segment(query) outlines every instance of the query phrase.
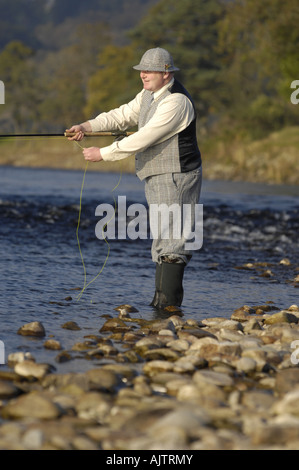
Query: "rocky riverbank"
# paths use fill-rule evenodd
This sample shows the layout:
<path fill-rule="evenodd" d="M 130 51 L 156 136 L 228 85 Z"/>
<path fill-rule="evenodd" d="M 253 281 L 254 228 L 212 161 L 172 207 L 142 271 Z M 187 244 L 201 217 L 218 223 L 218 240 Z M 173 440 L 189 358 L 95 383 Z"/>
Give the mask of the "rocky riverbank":
<path fill-rule="evenodd" d="M 8 355 L 8 368 L 0 370 L 0 450 L 57 450 L 186 450 L 190 451 L 207 450 L 299 449 L 299 306 L 293 305 L 282 312 L 270 304 L 253 307 L 244 306 L 234 311 L 229 319 L 216 317 L 198 321 L 184 317 L 179 309 L 169 310 L 164 319 L 148 321 L 137 318 L 136 309 L 128 305 L 117 307 L 117 315 L 108 317 L 97 335 L 85 336 L 83 342 L 74 344 L 71 350 L 63 350 L 61 346 L 38 321 L 20 327 L 18 334 L 38 336 L 46 349 L 57 350 L 56 363 L 69 360 L 79 355 L 95 365 L 84 373 L 56 373 L 52 364 L 39 363 L 30 353 L 18 352 Z M 78 327 L 75 322 L 69 322 L 62 327 L 73 329 Z"/>

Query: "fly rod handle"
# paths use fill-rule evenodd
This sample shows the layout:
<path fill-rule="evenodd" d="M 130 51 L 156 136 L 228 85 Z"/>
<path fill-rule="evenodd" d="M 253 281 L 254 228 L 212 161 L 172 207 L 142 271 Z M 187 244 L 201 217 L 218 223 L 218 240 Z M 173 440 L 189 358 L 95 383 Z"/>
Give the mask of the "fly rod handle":
<path fill-rule="evenodd" d="M 116 131 L 114 132 L 84 132 L 84 137 L 103 137 L 110 136 L 117 137 L 121 136 L 125 137 L 134 134 L 134 132 L 124 132 Z M 76 135 L 76 132 L 65 132 L 64 135 L 66 137 L 72 137 Z"/>

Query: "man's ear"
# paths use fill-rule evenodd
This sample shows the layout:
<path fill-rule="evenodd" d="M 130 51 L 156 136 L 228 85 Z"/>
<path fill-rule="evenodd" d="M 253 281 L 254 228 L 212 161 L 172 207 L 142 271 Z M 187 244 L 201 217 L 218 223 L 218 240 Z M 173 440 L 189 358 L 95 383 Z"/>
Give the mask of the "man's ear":
<path fill-rule="evenodd" d="M 173 74 L 170 72 L 164 72 L 163 77 L 164 80 L 171 79 Z"/>

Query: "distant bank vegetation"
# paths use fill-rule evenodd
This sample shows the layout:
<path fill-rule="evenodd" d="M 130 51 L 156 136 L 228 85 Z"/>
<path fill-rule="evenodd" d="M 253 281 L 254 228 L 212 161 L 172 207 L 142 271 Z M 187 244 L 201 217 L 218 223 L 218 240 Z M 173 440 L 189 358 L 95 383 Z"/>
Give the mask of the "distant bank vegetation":
<path fill-rule="evenodd" d="M 150 47 L 163 46 L 172 53 L 175 62 L 181 69 L 177 76 L 191 93 L 197 109 L 199 144 L 203 153 L 206 177 L 298 184 L 299 138 L 299 105 L 291 101 L 292 83 L 299 78 L 299 9 L 297 0 L 234 0 L 183 0 L 175 3 L 170 0 L 135 0 L 133 5 L 135 14 L 133 21 L 129 14 L 131 3 L 118 0 L 101 2 L 101 10 L 97 10 L 98 0 L 88 2 L 90 9 L 80 10 L 82 2 L 68 14 L 69 0 L 46 2 L 48 10 L 38 11 L 42 2 L 33 1 L 28 4 L 22 0 L 16 0 L 20 7 L 13 23 L 13 11 L 8 7 L 2 9 L 9 18 L 0 20 L 0 79 L 5 83 L 5 104 L 0 106 L 0 133 L 37 132 L 63 132 L 66 127 L 94 116 L 130 100 L 140 89 L 140 78 L 131 66 L 138 63 L 143 52 Z M 46 144 L 25 142 L 21 149 L 18 143 L 0 143 L 0 163 L 24 164 L 44 166 L 82 167 L 81 154 L 70 150 L 70 143 L 57 140 Z M 134 161 L 130 159 L 122 163 L 127 171 L 133 171 Z M 15 155 L 8 150 L 13 144 L 16 150 Z M 20 26 L 28 23 L 28 31 Z M 34 13 L 30 17 L 30 8 L 35 8 Z"/>

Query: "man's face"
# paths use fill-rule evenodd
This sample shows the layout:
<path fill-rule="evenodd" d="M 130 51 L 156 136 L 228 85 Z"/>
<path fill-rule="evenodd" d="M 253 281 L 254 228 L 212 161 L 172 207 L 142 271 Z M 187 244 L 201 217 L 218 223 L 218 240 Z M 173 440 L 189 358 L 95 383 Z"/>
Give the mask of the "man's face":
<path fill-rule="evenodd" d="M 169 72 L 159 72 L 141 71 L 140 73 L 141 81 L 142 79 L 144 89 L 145 89 L 152 92 L 156 92 L 169 82 L 171 77 Z"/>

